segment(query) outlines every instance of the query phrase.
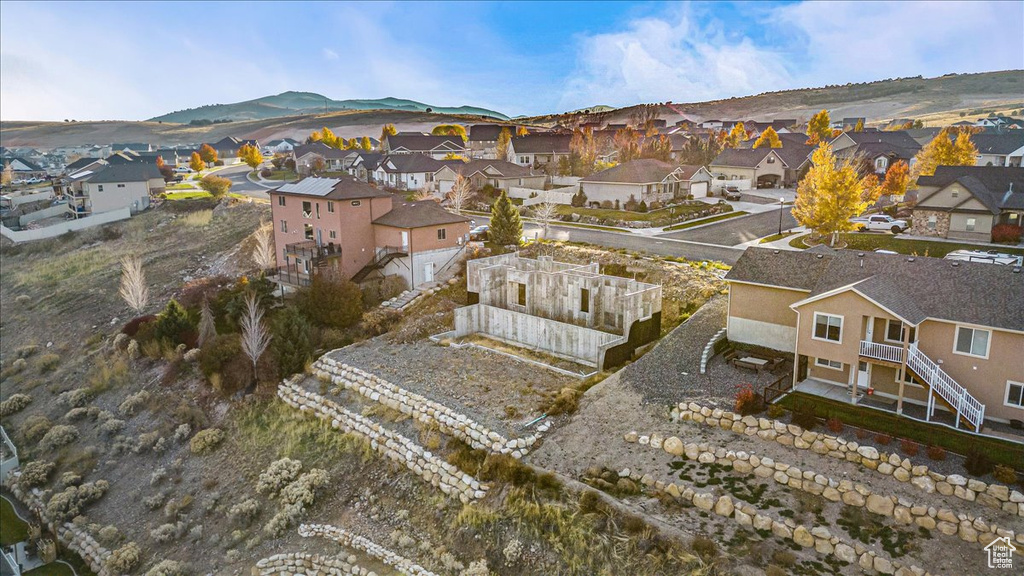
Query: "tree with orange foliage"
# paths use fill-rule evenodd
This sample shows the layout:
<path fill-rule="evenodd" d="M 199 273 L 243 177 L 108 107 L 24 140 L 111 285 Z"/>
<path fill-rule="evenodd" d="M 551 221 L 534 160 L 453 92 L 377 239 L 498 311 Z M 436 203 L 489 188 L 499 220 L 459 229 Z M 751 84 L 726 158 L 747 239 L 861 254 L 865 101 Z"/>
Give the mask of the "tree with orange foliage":
<path fill-rule="evenodd" d="M 888 195 L 893 202 L 898 202 L 902 201 L 911 180 L 909 167 L 907 163 L 901 160 L 891 165 L 886 173 L 880 188 L 881 195 Z"/>
<path fill-rule="evenodd" d="M 215 164 L 219 158 L 216 150 L 208 144 L 203 144 L 198 152 L 200 157 L 205 164 L 210 165 Z"/>

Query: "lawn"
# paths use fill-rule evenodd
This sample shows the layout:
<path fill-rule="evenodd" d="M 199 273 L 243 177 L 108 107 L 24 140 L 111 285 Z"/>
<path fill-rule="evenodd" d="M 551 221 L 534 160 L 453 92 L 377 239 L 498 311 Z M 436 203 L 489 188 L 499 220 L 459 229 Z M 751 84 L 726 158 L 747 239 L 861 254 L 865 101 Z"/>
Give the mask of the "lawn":
<path fill-rule="evenodd" d="M 964 455 L 973 447 L 983 452 L 995 463 L 1009 466 L 1024 471 L 1024 446 L 1013 443 L 957 431 L 944 427 L 869 408 L 860 407 L 798 392 L 791 392 L 777 403 L 792 411 L 808 411 L 823 419 L 835 417 L 845 424 L 887 434 L 895 438 L 907 438 L 925 446 L 932 445 L 940 446 L 951 452 Z M 897 444 L 894 439 L 893 450 Z"/>
<path fill-rule="evenodd" d="M 566 205 L 557 205 L 557 211 L 560 216 L 575 214 L 603 219 L 627 221 L 640 221 L 653 222 L 659 220 L 674 220 L 678 217 L 705 209 L 710 206 L 703 204 L 680 205 L 647 212 L 639 212 L 609 209 L 577 207 Z"/>
<path fill-rule="evenodd" d="M 15 514 L 12 504 L 5 497 L 0 500 L 0 524 L 3 528 L 0 532 L 0 545 L 7 546 L 26 540 L 28 536 L 28 525 Z"/>
<path fill-rule="evenodd" d="M 274 180 L 287 180 L 289 181 L 298 179 L 298 175 L 295 171 L 287 170 L 272 170 L 270 176 L 265 179 Z"/>
<path fill-rule="evenodd" d="M 786 238 L 795 234 L 804 234 L 801 232 L 784 232 L 781 234 L 774 234 L 770 236 L 761 239 L 758 243 L 763 244 L 773 242 Z"/>
<path fill-rule="evenodd" d="M 749 214 L 744 211 L 737 211 L 735 212 L 729 212 L 706 218 L 682 223 L 677 225 L 666 227 L 663 231 L 673 231 L 685 229 L 732 218 Z"/>
<path fill-rule="evenodd" d="M 62 562 L 53 562 L 24 573 L 23 576 L 73 576 L 76 574 L 69 565 Z M 79 576 L 83 576 L 83 572 L 79 571 Z"/>
<path fill-rule="evenodd" d="M 941 258 L 950 252 L 957 250 L 995 250 L 1004 253 L 1024 255 L 1024 249 L 1009 247 L 1001 247 L 995 248 L 991 246 L 940 241 L 926 240 L 901 239 L 889 234 L 879 233 L 848 233 L 840 235 L 840 243 L 846 243 L 846 248 L 854 250 L 872 251 L 878 249 L 890 250 L 903 254 L 934 257 Z M 810 236 L 802 236 L 791 241 L 790 245 L 796 248 L 803 249 L 809 247 L 802 242 Z"/>

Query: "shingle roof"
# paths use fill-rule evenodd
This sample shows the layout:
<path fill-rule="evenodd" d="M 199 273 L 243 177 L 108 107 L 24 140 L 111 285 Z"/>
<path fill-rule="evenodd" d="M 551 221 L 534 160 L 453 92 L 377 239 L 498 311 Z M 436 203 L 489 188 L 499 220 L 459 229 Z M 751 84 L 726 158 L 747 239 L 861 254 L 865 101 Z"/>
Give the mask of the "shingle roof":
<path fill-rule="evenodd" d="M 451 165 L 452 170 L 465 176 L 469 176 L 479 172 L 491 177 L 517 178 L 530 176 L 534 175 L 530 168 L 501 160 L 475 159 L 460 165 Z"/>
<path fill-rule="evenodd" d="M 624 163 L 590 175 L 582 179 L 583 182 L 599 182 L 645 184 L 661 182 L 678 167 L 675 165 L 655 159 L 639 159 Z"/>
<path fill-rule="evenodd" d="M 845 132 L 844 134 L 848 136 L 858 144 L 865 144 L 871 142 L 884 142 L 894 146 L 909 148 L 919 148 L 920 144 L 906 131 L 898 130 L 900 131 L 881 131 L 859 132 Z"/>
<path fill-rule="evenodd" d="M 440 136 L 412 133 L 400 133 L 393 135 L 389 135 L 386 139 L 389 149 L 393 151 L 399 148 L 404 148 L 413 152 L 420 151 L 430 151 L 447 144 L 451 147 L 458 148 L 465 148 L 464 142 L 460 136 L 452 136 L 448 135 Z"/>
<path fill-rule="evenodd" d="M 806 251 L 773 250 L 768 248 L 753 247 L 747 249 L 726 276 L 726 280 L 746 282 L 810 291 L 809 297 L 854 284 L 856 289 L 911 323 L 919 323 L 926 317 L 1013 330 L 1024 330 L 1024 272 L 1014 272 L 1014 267 L 972 262 L 957 262 L 934 258 L 829 249 L 822 247 Z"/>
<path fill-rule="evenodd" d="M 295 183 L 285 184 L 270 192 L 274 193 L 321 197 L 321 198 L 339 200 L 387 197 L 391 195 L 368 184 L 351 177 L 331 178 L 308 177 Z"/>
<path fill-rule="evenodd" d="M 503 128 L 508 128 L 511 135 L 515 133 L 515 129 L 513 126 L 494 124 L 478 124 L 470 126 L 469 134 L 469 141 L 490 142 L 496 142 Z"/>
<path fill-rule="evenodd" d="M 971 139 L 980 154 L 1006 155 L 1024 147 L 1024 131 L 1020 130 L 1012 130 L 1001 133 L 983 133 L 971 135 Z"/>
<path fill-rule="evenodd" d="M 311 153 L 316 154 L 324 158 L 337 159 L 344 158 L 353 152 L 353 150 L 345 150 L 334 148 L 320 142 L 314 142 L 312 143 L 294 147 L 293 152 L 296 159 Z"/>
<path fill-rule="evenodd" d="M 867 142 L 843 149 L 836 152 L 836 155 L 842 157 L 850 157 L 858 155 L 862 155 L 868 158 L 876 158 L 880 156 L 889 156 L 908 161 L 916 155 L 920 150 L 920 146 L 910 147 L 906 147 L 893 144 L 889 142 Z"/>
<path fill-rule="evenodd" d="M 773 150 L 766 146 L 756 149 L 725 148 L 711 163 L 712 166 L 755 167 Z M 777 151 L 783 150 L 781 149 L 774 149 Z"/>
<path fill-rule="evenodd" d="M 512 142 L 512 146 L 516 153 L 560 153 L 565 154 L 569 153 L 569 143 L 571 139 L 571 135 L 567 134 L 528 134 L 528 135 L 513 137 Z"/>
<path fill-rule="evenodd" d="M 79 170 L 88 166 L 93 163 L 102 161 L 99 158 L 83 157 L 65 166 L 65 171 L 69 173 Z"/>
<path fill-rule="evenodd" d="M 973 166 L 938 166 L 933 176 L 919 178 L 919 186 L 934 187 L 939 190 L 957 181 L 994 214 L 998 214 L 1003 210 L 1024 210 L 1024 168 L 1016 167 Z M 928 204 L 929 195 L 919 199 L 918 206 L 931 208 Z M 956 208 L 949 208 L 950 212 Z"/>
<path fill-rule="evenodd" d="M 154 179 L 162 179 L 163 177 L 156 165 L 149 163 L 136 162 L 124 164 L 110 165 L 96 172 L 84 180 L 92 183 L 136 182 Z"/>
<path fill-rule="evenodd" d="M 379 166 L 385 173 L 434 173 L 450 163 L 434 159 L 426 154 L 418 153 L 410 154 L 395 154 L 389 155 L 382 159 Z"/>
<path fill-rule="evenodd" d="M 44 169 L 34 162 L 22 157 L 11 157 L 6 160 L 11 163 L 13 171 L 28 171 L 32 172 L 43 171 Z M 18 163 L 19 163 L 24 167 L 19 167 Z"/>
<path fill-rule="evenodd" d="M 428 200 L 417 202 L 394 202 L 392 210 L 372 222 L 376 224 L 392 227 L 408 229 L 465 222 L 469 222 L 469 218 L 446 211 L 437 202 Z"/>

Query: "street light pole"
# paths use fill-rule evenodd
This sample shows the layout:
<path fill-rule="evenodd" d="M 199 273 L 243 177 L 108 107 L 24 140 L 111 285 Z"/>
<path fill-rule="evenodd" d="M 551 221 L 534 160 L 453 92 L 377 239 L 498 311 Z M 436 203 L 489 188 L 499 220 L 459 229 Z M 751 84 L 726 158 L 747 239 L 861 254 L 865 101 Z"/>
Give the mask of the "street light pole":
<path fill-rule="evenodd" d="M 784 207 L 784 198 L 780 196 L 780 204 L 779 225 L 779 229 L 778 233 L 780 237 L 782 234 L 782 223 Z"/>

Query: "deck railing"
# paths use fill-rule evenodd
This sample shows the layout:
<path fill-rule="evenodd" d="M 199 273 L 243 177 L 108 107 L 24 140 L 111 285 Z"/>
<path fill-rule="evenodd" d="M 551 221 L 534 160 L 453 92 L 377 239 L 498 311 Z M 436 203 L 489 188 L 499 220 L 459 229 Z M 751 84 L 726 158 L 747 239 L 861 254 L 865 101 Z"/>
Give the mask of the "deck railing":
<path fill-rule="evenodd" d="M 860 355 L 867 357 L 890 362 L 898 363 L 902 363 L 903 359 L 903 347 L 862 340 L 860 343 Z"/>

